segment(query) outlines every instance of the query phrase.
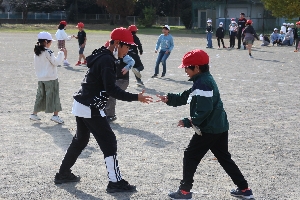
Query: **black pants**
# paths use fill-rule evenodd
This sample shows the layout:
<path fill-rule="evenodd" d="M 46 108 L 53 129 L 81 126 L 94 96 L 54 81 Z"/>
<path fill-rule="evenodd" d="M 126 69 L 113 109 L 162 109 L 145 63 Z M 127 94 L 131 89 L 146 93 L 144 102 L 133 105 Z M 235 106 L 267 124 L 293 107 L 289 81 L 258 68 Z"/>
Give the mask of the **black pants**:
<path fill-rule="evenodd" d="M 296 50 L 300 50 L 298 47 L 300 40 L 300 38 L 296 38 L 295 41 L 296 44 L 295 45 Z M 299 35 L 298 37 L 300 37 Z"/>
<path fill-rule="evenodd" d="M 243 33 L 239 30 L 237 33 L 238 43 L 238 48 L 241 48 L 242 34 Z"/>
<path fill-rule="evenodd" d="M 232 47 L 232 49 L 235 45 L 235 39 L 236 35 L 232 34 L 230 36 L 230 47 Z"/>
<path fill-rule="evenodd" d="M 224 47 L 225 47 L 224 43 L 223 38 L 219 38 L 218 36 L 217 40 L 218 44 L 218 47 L 220 47 L 220 39 L 221 41 L 221 42 L 223 46 Z"/>
<path fill-rule="evenodd" d="M 60 167 L 59 173 L 64 174 L 70 173 L 70 169 L 75 163 L 78 157 L 87 145 L 89 141 L 90 135 L 92 133 L 101 149 L 104 155 L 104 158 L 114 155 L 116 155 L 117 151 L 117 144 L 116 137 L 109 124 L 107 121 L 106 117 L 100 117 L 84 118 L 80 117 L 76 117 L 77 127 L 77 131 L 67 151 Z"/>
<path fill-rule="evenodd" d="M 131 51 L 127 54 L 130 56 L 134 59 L 135 63 L 136 64 L 132 67 L 138 69 L 139 71 L 143 71 L 144 67 L 142 63 L 139 55 L 134 52 Z M 135 77 L 137 81 L 141 81 L 141 79 L 135 76 Z"/>
<path fill-rule="evenodd" d="M 218 160 L 220 164 L 233 181 L 240 189 L 244 189 L 248 188 L 248 184 L 235 162 L 231 159 L 231 155 L 228 151 L 228 131 L 218 134 L 202 133 L 202 136 L 194 134 L 189 144 L 184 153 L 183 164 L 183 178 L 181 181 L 180 189 L 188 191 L 192 188 L 194 180 L 193 181 L 194 174 L 196 170 L 198 165 L 209 149 Z"/>

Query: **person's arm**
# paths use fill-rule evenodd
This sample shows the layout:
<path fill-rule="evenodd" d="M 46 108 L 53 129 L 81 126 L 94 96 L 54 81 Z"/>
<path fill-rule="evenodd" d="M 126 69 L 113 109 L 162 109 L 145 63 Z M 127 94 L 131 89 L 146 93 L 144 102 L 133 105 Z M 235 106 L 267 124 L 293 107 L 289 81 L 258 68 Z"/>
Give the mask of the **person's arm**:
<path fill-rule="evenodd" d="M 122 70 L 121 69 L 123 75 L 124 75 L 135 65 L 135 61 L 131 56 L 127 55 L 123 58 L 123 62 L 127 64 Z"/>
<path fill-rule="evenodd" d="M 167 105 L 175 107 L 179 106 L 186 105 L 190 94 L 191 94 L 191 89 L 187 90 L 181 93 L 176 94 L 172 93 L 168 93 L 167 96 L 168 101 L 166 103 Z"/>
<path fill-rule="evenodd" d="M 136 37 L 136 42 L 135 42 L 138 46 L 139 52 L 141 56 L 143 54 L 143 50 L 142 45 L 138 37 L 136 35 L 135 39 Z"/>
<path fill-rule="evenodd" d="M 170 34 L 170 45 L 169 52 L 170 54 L 173 49 L 174 47 L 174 43 L 173 38 Z"/>
<path fill-rule="evenodd" d="M 53 66 L 53 67 L 57 67 L 57 65 L 61 65 L 64 59 L 64 50 L 59 51 L 57 57 L 55 57 L 54 52 L 52 50 L 48 49 L 46 49 L 45 52 L 46 56 L 49 61 Z"/>
<path fill-rule="evenodd" d="M 161 41 L 161 35 L 160 35 L 156 44 L 155 51 L 156 53 L 158 51 Z"/>
<path fill-rule="evenodd" d="M 65 40 L 71 40 L 72 38 L 72 36 L 68 36 L 66 32 L 63 30 L 62 32 L 61 30 L 61 35 L 64 41 Z"/>

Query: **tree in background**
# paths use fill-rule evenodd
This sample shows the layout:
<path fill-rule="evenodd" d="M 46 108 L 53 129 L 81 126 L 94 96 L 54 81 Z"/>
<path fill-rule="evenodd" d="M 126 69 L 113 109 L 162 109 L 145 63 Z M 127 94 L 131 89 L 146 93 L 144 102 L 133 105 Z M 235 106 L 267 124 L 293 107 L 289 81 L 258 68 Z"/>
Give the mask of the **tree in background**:
<path fill-rule="evenodd" d="M 192 27 L 192 1 L 190 0 L 186 0 L 182 2 L 182 7 L 181 16 L 180 16 L 183 23 L 186 29 L 191 29 Z"/>
<path fill-rule="evenodd" d="M 284 1 L 280 0 L 262 0 L 263 3 L 265 8 L 271 12 L 274 17 L 284 17 L 290 19 L 298 17 L 300 17 L 300 1 L 298 0 L 288 0 Z"/>
<path fill-rule="evenodd" d="M 143 14 L 139 20 L 139 24 L 146 27 L 153 27 L 151 26 L 155 23 L 156 17 L 156 11 L 155 7 L 149 6 L 150 7 L 145 7 L 142 12 Z"/>
<path fill-rule="evenodd" d="M 115 25 L 116 23 L 116 21 L 115 17 L 117 14 L 120 15 L 120 24 L 124 25 L 128 25 L 128 23 L 126 19 L 126 17 L 133 14 L 135 5 L 137 1 L 138 0 L 122 0 L 122 2 L 119 1 L 121 0 L 97 0 L 97 4 L 101 6 L 105 6 L 105 7 L 107 11 L 111 16 L 111 25 Z"/>

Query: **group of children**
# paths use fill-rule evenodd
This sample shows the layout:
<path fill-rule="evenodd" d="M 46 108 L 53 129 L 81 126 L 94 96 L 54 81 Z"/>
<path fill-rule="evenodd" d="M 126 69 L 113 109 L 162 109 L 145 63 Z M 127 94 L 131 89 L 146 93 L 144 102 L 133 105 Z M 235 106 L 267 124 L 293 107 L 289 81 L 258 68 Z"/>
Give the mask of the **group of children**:
<path fill-rule="evenodd" d="M 284 45 L 291 46 L 295 45 L 295 49 L 296 48 L 294 52 L 298 52 L 299 48 L 300 48 L 299 44 L 300 34 L 300 21 L 299 21 L 297 22 L 296 23 L 296 28 L 295 28 L 293 23 L 289 24 L 283 23 L 283 25 L 280 30 L 280 32 L 277 28 L 274 28 L 274 30 L 270 36 L 270 40 L 267 36 L 261 36 L 262 42 L 263 40 L 262 46 L 267 46 L 271 43 L 274 47 L 275 43 L 278 46 Z"/>
<path fill-rule="evenodd" d="M 136 192 L 136 186 L 130 184 L 122 178 L 117 157 L 117 142 L 116 137 L 110 126 L 106 114 L 110 98 L 119 99 L 125 101 L 139 101 L 143 103 L 152 103 L 152 97 L 144 95 L 144 90 L 138 94 L 134 94 L 124 91 L 128 83 L 123 79 L 122 83 L 118 85 L 118 77 L 124 77 L 130 68 L 126 67 L 128 63 L 133 66 L 138 62 L 134 60 L 123 61 L 130 51 L 137 54 L 136 45 L 138 41 L 134 35 L 137 31 L 137 27 L 131 26 L 127 29 L 122 27 L 114 29 L 111 33 L 111 39 L 107 45 L 93 51 L 91 55 L 86 57 L 88 70 L 81 84 L 80 90 L 73 95 L 73 102 L 72 113 L 76 118 L 77 130 L 56 174 L 54 180 L 55 184 L 80 181 L 80 177 L 73 174 L 71 169 L 78 157 L 89 142 L 90 133 L 92 133 L 104 155 L 104 159 L 109 181 L 106 191 L 110 193 L 119 192 Z M 174 107 L 183 105 L 190 104 L 190 117 L 179 120 L 178 127 L 194 128 L 195 132 L 184 154 L 183 165 L 183 178 L 177 191 L 169 193 L 170 199 L 191 199 L 194 174 L 201 160 L 207 152 L 211 150 L 227 173 L 238 187 L 230 192 L 232 196 L 250 199 L 254 198 L 252 191 L 248 186 L 247 182 L 228 152 L 228 133 L 229 125 L 217 85 L 209 71 L 209 56 L 205 51 L 198 49 L 185 53 L 180 66 L 194 84 L 191 88 L 179 94 L 157 95 L 160 101 Z M 67 53 L 63 42 L 59 41 L 61 48 L 57 56 L 49 49 L 53 40 L 51 34 L 47 32 L 40 32 L 38 36 L 38 41 L 34 49 L 34 64 L 38 78 L 38 91 L 34 111 L 30 118 L 34 120 L 41 120 L 37 115 L 38 111 L 54 112 L 53 121 L 64 123 L 57 115 L 61 108 L 58 90 L 57 65 L 65 60 Z M 156 46 L 155 53 L 160 48 L 156 67 L 160 61 L 165 62 L 174 45 L 173 40 L 169 33 L 170 28 L 166 24 L 163 28 L 163 33 L 159 38 Z M 138 66 L 135 75 L 139 78 L 138 73 L 143 69 Z M 84 48 L 86 39 L 82 44 L 78 48 Z M 142 48 L 138 48 L 141 55 L 143 52 Z M 157 68 L 154 75 L 158 76 Z M 164 65 L 163 76 L 166 73 Z"/>

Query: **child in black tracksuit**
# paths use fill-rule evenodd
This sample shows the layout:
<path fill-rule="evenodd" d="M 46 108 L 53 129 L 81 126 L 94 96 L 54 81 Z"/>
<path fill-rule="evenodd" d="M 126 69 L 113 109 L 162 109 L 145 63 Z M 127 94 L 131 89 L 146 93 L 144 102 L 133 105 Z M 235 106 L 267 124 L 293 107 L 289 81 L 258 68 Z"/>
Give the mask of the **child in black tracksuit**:
<path fill-rule="evenodd" d="M 190 117 L 182 119 L 178 123 L 179 127 L 193 128 L 195 132 L 188 146 L 184 151 L 183 166 L 183 178 L 180 183 L 178 191 L 170 193 L 169 196 L 173 199 L 191 199 L 192 195 L 191 188 L 192 190 L 194 174 L 201 160 L 208 151 L 209 149 L 214 154 L 220 164 L 233 181 L 239 188 L 230 191 L 232 196 L 241 197 L 248 199 L 254 198 L 252 191 L 248 186 L 248 184 L 238 167 L 232 159 L 230 154 L 228 151 L 228 135 L 229 125 L 217 85 L 209 71 L 209 57 L 205 51 L 196 49 L 185 54 L 183 58 L 181 66 L 178 68 L 184 68 L 185 72 L 193 83 L 193 86 L 189 89 L 179 94 L 169 93 L 165 96 L 157 95 L 163 103 L 175 107 L 183 105 L 190 104 Z"/>
<path fill-rule="evenodd" d="M 151 97 L 143 95 L 143 92 L 139 94 L 134 94 L 126 92 L 118 87 L 115 83 L 116 81 L 116 60 L 112 52 L 117 48 L 119 57 L 126 55 L 130 45 L 134 45 L 132 34 L 126 29 L 121 27 L 113 30 L 111 34 L 112 43 L 108 48 L 104 47 L 93 51 L 92 55 L 87 57 L 87 67 L 89 68 L 81 84 L 81 88 L 78 92 L 74 94 L 72 113 L 76 116 L 77 130 L 61 164 L 59 171 L 56 175 L 54 180 L 55 184 L 80 181 L 80 177 L 70 172 L 78 157 L 87 145 L 90 137 L 90 133 L 92 133 L 103 153 L 109 180 L 109 181 L 106 191 L 110 193 L 119 192 L 129 192 L 136 191 L 136 187 L 130 184 L 122 178 L 118 164 L 117 153 L 117 142 L 116 137 L 109 124 L 106 118 L 104 110 L 109 96 L 125 101 L 139 101 L 144 103 L 148 103 L 151 101 Z"/>
<path fill-rule="evenodd" d="M 218 48 L 220 48 L 220 39 L 221 41 L 224 49 L 225 48 L 227 47 L 224 45 L 223 37 L 224 39 L 225 31 L 223 27 L 223 22 L 220 22 L 219 26 L 216 31 L 216 36 L 218 44 Z"/>
<path fill-rule="evenodd" d="M 138 53 L 141 55 L 143 54 L 143 50 L 142 45 L 139 39 L 136 34 L 138 30 L 136 26 L 134 25 L 130 25 L 128 28 L 129 32 L 130 30 L 133 36 L 134 42 L 137 46 L 133 45 L 131 45 L 131 47 L 128 53 L 134 60 L 135 61 L 135 65 L 133 66 L 132 70 L 135 75 L 137 81 L 137 85 L 142 86 L 144 85 L 141 79 L 142 76 L 140 72 L 141 71 L 145 68 L 144 67 L 141 61 L 140 57 Z M 138 51 L 139 49 L 139 53 Z"/>

